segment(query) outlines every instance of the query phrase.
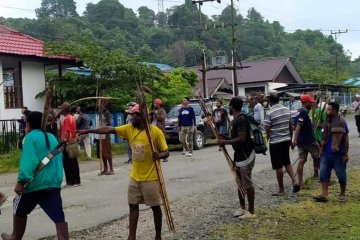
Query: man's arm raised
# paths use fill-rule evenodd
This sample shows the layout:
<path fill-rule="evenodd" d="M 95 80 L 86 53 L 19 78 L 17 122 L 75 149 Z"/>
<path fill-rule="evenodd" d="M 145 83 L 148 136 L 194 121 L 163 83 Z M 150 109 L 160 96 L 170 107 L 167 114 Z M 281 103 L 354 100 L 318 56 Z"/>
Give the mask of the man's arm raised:
<path fill-rule="evenodd" d="M 106 126 L 104 127 L 102 127 L 94 129 L 80 130 L 76 133 L 78 133 L 78 135 L 82 135 L 91 133 L 98 134 L 117 134 L 116 129 L 114 127 Z"/>

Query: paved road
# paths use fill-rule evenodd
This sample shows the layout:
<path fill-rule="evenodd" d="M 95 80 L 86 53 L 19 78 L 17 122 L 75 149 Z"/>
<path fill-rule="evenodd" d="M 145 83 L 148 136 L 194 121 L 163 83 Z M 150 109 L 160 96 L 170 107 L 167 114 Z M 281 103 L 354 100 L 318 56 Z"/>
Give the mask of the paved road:
<path fill-rule="evenodd" d="M 62 193 L 65 214 L 70 227 L 70 231 L 82 230 L 106 222 L 126 216 L 128 212 L 127 199 L 127 185 L 130 166 L 122 164 L 126 159 L 124 155 L 115 159 L 116 163 L 116 174 L 111 176 L 97 176 L 97 162 L 81 163 L 82 175 L 82 186 L 71 188 L 63 188 Z M 198 193 L 226 182 L 233 180 L 226 163 L 221 152 L 219 152 L 217 146 L 209 146 L 199 151 L 195 151 L 193 158 L 190 160 L 177 151 L 171 152 L 171 156 L 168 163 L 163 163 L 163 168 L 168 194 L 170 201 L 175 201 L 183 197 Z M 28 226 L 24 239 L 36 239 L 55 234 L 55 229 L 54 225 L 41 209 L 36 209 L 29 217 Z M 9 231 L 12 224 L 12 204 L 9 200 L 2 208 L 2 214 L 0 217 L 0 231 Z M 4 192 L 10 196 L 9 199 L 15 197 L 12 191 L 14 182 L 16 181 L 16 174 L 6 174 L 0 176 L 0 191 Z M 255 172 L 270 168 L 270 163 L 269 156 L 257 155 L 255 168 Z M 354 155 L 360 154 L 358 140 L 352 121 L 349 121 L 352 142 L 351 143 L 354 147 Z M 295 160 L 297 151 L 291 151 L 292 159 Z M 232 154 L 231 147 L 228 148 Z"/>

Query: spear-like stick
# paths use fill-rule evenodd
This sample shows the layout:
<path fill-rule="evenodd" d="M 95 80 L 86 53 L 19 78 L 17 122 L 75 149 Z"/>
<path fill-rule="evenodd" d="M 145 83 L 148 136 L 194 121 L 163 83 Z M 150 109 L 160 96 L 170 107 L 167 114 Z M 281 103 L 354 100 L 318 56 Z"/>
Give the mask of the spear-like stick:
<path fill-rule="evenodd" d="M 236 171 L 236 169 L 230 156 L 227 151 L 226 147 L 222 145 L 222 151 L 228 164 L 237 184 L 239 191 L 243 198 L 245 198 L 246 192 L 238 175 Z M 209 111 L 206 105 L 205 101 L 199 92 L 198 97 L 199 95 L 199 104 L 207 119 L 207 123 L 211 128 L 217 140 L 218 140 L 222 139 L 216 128 L 212 118 L 212 114 Z"/>
<path fill-rule="evenodd" d="M 170 231 L 174 233 L 176 232 L 175 227 L 172 215 L 171 216 L 171 211 L 167 194 L 163 175 L 160 162 L 161 161 L 157 160 L 155 161 L 154 161 L 156 172 L 158 177 L 158 181 L 160 186 L 160 191 L 165 211 L 165 214 L 169 230 Z M 156 152 L 157 150 L 152 138 L 151 133 L 151 124 L 150 122 L 148 110 L 146 106 L 146 101 L 144 93 L 142 87 L 143 87 L 141 82 L 140 80 L 137 84 L 137 88 L 141 113 L 145 122 L 144 127 L 145 125 L 145 131 L 147 136 L 150 143 L 151 150 L 152 152 Z"/>

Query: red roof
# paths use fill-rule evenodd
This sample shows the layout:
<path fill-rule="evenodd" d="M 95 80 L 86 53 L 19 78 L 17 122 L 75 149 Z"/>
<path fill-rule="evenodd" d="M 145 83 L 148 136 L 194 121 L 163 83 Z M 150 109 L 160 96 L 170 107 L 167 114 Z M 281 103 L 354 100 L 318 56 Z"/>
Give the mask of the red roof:
<path fill-rule="evenodd" d="M 70 58 L 67 56 L 55 55 L 57 56 L 46 56 L 44 53 L 44 42 L 40 40 L 27 35 L 10 28 L 0 25 L 0 54 L 10 54 L 28 56 L 32 56 L 45 58 L 66 59 Z"/>

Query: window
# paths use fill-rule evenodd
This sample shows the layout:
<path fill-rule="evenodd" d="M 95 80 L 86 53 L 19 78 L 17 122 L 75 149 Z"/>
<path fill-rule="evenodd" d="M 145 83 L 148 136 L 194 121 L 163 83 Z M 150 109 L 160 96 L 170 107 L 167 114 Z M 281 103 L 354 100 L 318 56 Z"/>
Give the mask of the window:
<path fill-rule="evenodd" d="M 19 108 L 23 107 L 23 97 L 22 93 L 21 74 L 21 62 L 16 63 L 18 64 L 11 64 L 12 66 L 8 68 L 4 68 L 3 71 L 3 86 L 4 98 L 5 108 Z"/>

